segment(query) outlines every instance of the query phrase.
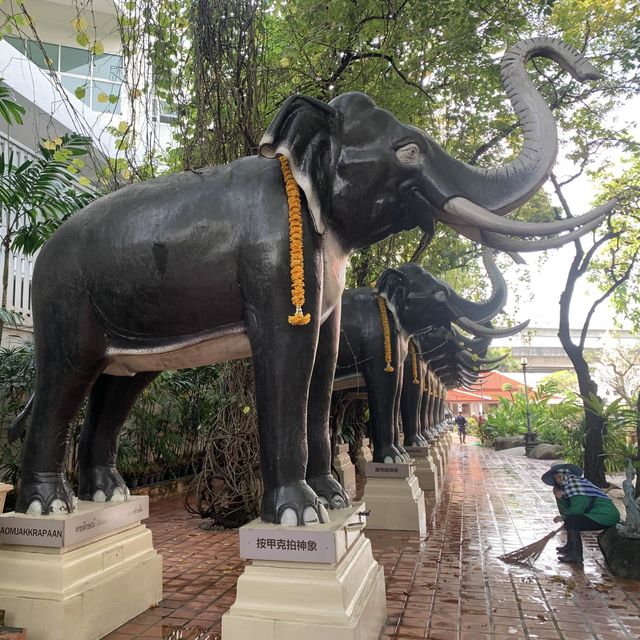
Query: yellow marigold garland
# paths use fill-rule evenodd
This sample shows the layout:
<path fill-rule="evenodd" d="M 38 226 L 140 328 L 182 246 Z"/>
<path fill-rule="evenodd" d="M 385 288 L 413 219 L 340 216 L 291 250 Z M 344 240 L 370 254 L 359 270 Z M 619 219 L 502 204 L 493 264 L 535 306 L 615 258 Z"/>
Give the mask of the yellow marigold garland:
<path fill-rule="evenodd" d="M 422 381 L 422 391 L 425 392 L 429 393 L 430 379 L 430 372 L 429 368 L 427 363 L 427 365 L 424 377 Z"/>
<path fill-rule="evenodd" d="M 420 384 L 420 381 L 418 377 L 417 359 L 417 355 L 415 346 L 413 340 L 409 339 L 409 350 L 411 354 L 412 369 L 413 381 L 412 379 L 413 384 Z"/>
<path fill-rule="evenodd" d="M 388 318 L 387 309 L 385 301 L 381 296 L 377 296 L 377 301 L 383 330 L 384 348 L 384 355 L 386 363 L 385 372 L 394 372 L 395 370 L 391 362 L 392 356 L 389 321 Z"/>
<path fill-rule="evenodd" d="M 289 217 L 290 259 L 291 289 L 291 300 L 296 309 L 295 314 L 287 317 L 289 324 L 299 326 L 308 324 L 311 319 L 310 313 L 304 314 L 302 308 L 305 301 L 303 244 L 303 230 L 299 188 L 292 174 L 287 158 L 283 156 L 279 156 L 281 168 L 284 179 L 288 205 Z"/>

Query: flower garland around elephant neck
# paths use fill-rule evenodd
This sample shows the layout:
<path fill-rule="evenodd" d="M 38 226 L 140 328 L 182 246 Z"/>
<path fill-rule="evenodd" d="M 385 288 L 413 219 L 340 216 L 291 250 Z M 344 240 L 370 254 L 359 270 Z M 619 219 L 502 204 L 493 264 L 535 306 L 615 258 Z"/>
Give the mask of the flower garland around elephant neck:
<path fill-rule="evenodd" d="M 288 317 L 289 324 L 299 326 L 309 324 L 312 315 L 303 313 L 302 307 L 305 300 L 303 241 L 303 229 L 299 188 L 292 174 L 287 158 L 281 155 L 279 159 L 284 180 L 288 206 L 289 224 L 290 256 L 291 300 L 295 310 L 294 315 Z"/>
<path fill-rule="evenodd" d="M 384 350 L 384 356 L 386 364 L 384 371 L 387 372 L 394 372 L 395 370 L 391 363 L 392 356 L 389 321 L 385 299 L 380 296 L 376 296 L 383 330 Z"/>
<path fill-rule="evenodd" d="M 409 348 L 411 355 L 412 371 L 413 381 L 412 379 L 413 384 L 420 384 L 420 381 L 418 377 L 417 359 L 417 355 L 415 346 L 413 340 L 409 339 Z"/>

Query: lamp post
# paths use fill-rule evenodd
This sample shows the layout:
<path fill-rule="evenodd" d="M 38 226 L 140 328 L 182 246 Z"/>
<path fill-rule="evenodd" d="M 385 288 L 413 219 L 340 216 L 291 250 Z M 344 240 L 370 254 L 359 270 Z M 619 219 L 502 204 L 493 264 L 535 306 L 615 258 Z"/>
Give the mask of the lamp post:
<path fill-rule="evenodd" d="M 531 417 L 529 405 L 527 380 L 526 375 L 526 371 L 528 364 L 527 358 L 523 357 L 521 360 L 521 364 L 524 378 L 524 392 L 525 398 L 527 431 L 525 435 L 525 449 L 527 456 L 528 456 L 537 443 L 537 433 L 531 431 Z"/>

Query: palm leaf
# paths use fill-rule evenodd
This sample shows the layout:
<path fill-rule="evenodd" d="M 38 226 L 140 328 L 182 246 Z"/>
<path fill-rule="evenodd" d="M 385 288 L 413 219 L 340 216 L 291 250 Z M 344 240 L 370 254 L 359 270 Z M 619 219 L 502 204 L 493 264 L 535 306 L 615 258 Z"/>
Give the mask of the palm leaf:
<path fill-rule="evenodd" d="M 40 248 L 59 226 L 71 215 L 85 206 L 94 198 L 94 194 L 78 189 L 75 175 L 69 172 L 67 159 L 88 153 L 90 139 L 76 134 L 68 134 L 62 137 L 62 143 L 52 150 L 41 147 L 42 157 L 24 162 L 18 166 L 13 165 L 13 153 L 6 159 L 4 154 L 0 154 L 0 204 L 8 213 L 8 232 L 11 236 L 11 246 L 14 250 L 18 249 L 27 255 L 31 255 Z M 63 152 L 62 160 L 58 152 Z"/>
<path fill-rule="evenodd" d="M 8 325 L 13 327 L 17 327 L 22 321 L 23 317 L 21 313 L 7 309 L 3 307 L 0 307 L 0 323 L 4 325 Z"/>
<path fill-rule="evenodd" d="M 25 114 L 25 109 L 19 103 L 15 102 L 12 95 L 4 83 L 2 78 L 0 78 L 0 116 L 9 124 L 23 124 L 22 116 Z"/>

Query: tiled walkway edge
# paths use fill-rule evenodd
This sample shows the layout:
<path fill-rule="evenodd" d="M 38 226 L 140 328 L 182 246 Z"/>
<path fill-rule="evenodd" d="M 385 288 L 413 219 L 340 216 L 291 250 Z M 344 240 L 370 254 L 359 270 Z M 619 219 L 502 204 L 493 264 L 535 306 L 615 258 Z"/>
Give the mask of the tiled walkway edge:
<path fill-rule="evenodd" d="M 439 504 L 428 508 L 433 515 L 426 543 L 414 535 L 402 532 L 368 531 L 376 558 L 385 568 L 389 617 L 381 638 L 448 640 L 552 639 L 556 640 L 635 640 L 640 637 L 640 583 L 617 579 L 608 574 L 593 534 L 585 534 L 585 570 L 557 563 L 553 539 L 533 568 L 504 565 L 497 557 L 542 537 L 554 528 L 555 503 L 549 489 L 540 482 L 540 475 L 550 464 L 475 446 L 454 444 Z M 157 548 L 164 559 L 164 601 L 106 637 L 110 640 L 153 639 L 218 640 L 222 615 L 235 600 L 235 583 L 245 564 L 238 556 L 238 532 L 204 529 L 202 521 L 187 514 L 180 497 L 153 504 L 149 522 Z"/>

